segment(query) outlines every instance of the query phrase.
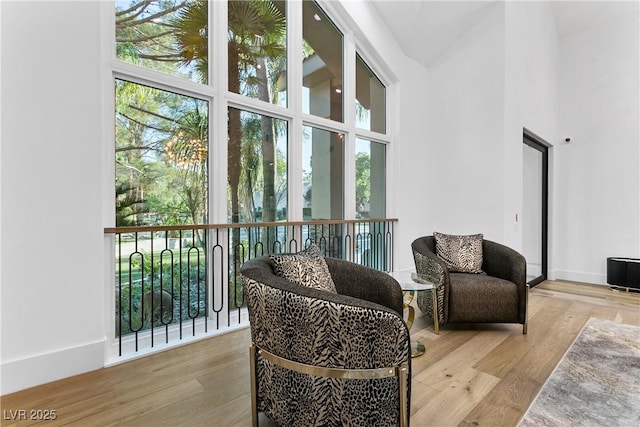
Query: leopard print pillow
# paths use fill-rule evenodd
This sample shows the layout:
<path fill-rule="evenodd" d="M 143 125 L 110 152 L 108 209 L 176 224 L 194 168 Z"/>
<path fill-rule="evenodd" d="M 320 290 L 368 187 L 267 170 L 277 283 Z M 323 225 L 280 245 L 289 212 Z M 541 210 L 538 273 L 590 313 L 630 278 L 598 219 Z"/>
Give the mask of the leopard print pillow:
<path fill-rule="evenodd" d="M 482 270 L 483 256 L 482 244 L 483 240 L 483 234 L 467 235 L 450 235 L 434 232 L 436 247 L 436 255 L 443 260 L 450 271 L 455 272 L 473 273 L 480 274 L 484 272 Z"/>
<path fill-rule="evenodd" d="M 269 256 L 274 265 L 274 273 L 279 276 L 305 286 L 337 293 L 336 288 L 329 271 L 326 262 L 317 245 L 311 244 L 306 250 L 292 254 L 274 254 Z"/>

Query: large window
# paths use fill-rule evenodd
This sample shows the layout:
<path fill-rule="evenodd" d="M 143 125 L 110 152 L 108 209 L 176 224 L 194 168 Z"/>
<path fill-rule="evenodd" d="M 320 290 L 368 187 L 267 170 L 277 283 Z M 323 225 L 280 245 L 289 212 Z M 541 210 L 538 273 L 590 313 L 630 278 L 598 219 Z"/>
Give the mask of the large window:
<path fill-rule="evenodd" d="M 337 24 L 327 10 L 337 11 L 330 2 L 257 0 L 214 2 L 202 0 L 115 0 L 114 5 L 114 59 L 111 70 L 113 74 L 115 122 L 115 211 L 117 225 L 168 225 L 231 222 L 269 222 L 293 220 L 385 217 L 386 152 L 389 142 L 387 116 L 387 88 L 364 53 L 357 50 L 353 33 Z M 344 97 L 345 84 L 356 84 L 347 90 L 350 100 Z"/>
<path fill-rule="evenodd" d="M 208 222 L 208 205 L 209 102 L 195 97 L 180 95 L 177 86 L 174 91 L 115 78 L 116 136 L 115 140 L 116 162 L 116 225 L 157 225 L 196 224 Z M 115 4 L 115 34 L 117 59 L 151 70 L 204 84 L 208 83 L 208 7 L 206 1 L 195 0 L 190 2 L 158 1 L 127 1 L 117 0 Z"/>
<path fill-rule="evenodd" d="M 214 318 L 217 327 L 243 321 L 245 300 L 238 269 L 248 258 L 268 253 L 299 250 L 314 240 L 328 256 L 350 255 L 353 260 L 378 268 L 389 264 L 384 246 L 390 244 L 387 223 L 365 220 L 386 218 L 386 165 L 392 134 L 387 112 L 388 82 L 375 53 L 363 50 L 354 30 L 345 27 L 344 8 L 339 2 L 302 0 L 113 0 L 106 28 L 113 28 L 109 64 L 114 133 L 113 154 L 114 213 L 116 230 L 113 306 L 113 329 L 121 347 L 138 346 L 138 338 L 151 341 L 196 333 Z M 314 220 L 320 223 L 292 226 L 291 222 Z M 346 226 L 332 220 L 362 220 Z M 229 226 L 198 226 L 225 223 Z"/>

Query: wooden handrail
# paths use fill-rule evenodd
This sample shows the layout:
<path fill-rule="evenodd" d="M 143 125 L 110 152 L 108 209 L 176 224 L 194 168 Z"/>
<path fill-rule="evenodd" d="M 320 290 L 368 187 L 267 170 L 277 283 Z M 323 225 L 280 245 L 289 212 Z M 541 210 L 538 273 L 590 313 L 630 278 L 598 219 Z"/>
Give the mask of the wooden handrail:
<path fill-rule="evenodd" d="M 108 227 L 103 229 L 105 234 L 113 234 L 139 232 L 170 231 L 177 230 L 195 230 L 218 229 L 246 228 L 259 227 L 273 227 L 311 225 L 351 224 L 362 223 L 397 222 L 398 218 L 382 218 L 380 219 L 356 219 L 350 220 L 344 219 L 330 220 L 297 221 L 275 222 L 230 223 L 220 224 L 198 224 L 184 225 L 162 226 L 138 226 L 116 227 Z"/>

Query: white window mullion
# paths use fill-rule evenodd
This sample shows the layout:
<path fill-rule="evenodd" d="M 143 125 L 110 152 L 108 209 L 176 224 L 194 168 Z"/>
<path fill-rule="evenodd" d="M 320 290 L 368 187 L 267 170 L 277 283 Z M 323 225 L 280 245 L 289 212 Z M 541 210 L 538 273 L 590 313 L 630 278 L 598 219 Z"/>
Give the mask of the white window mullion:
<path fill-rule="evenodd" d="M 209 119 L 209 213 L 209 223 L 216 224 L 226 223 L 228 219 L 227 198 L 228 154 L 228 129 L 226 93 L 228 84 L 227 66 L 228 62 L 227 45 L 227 23 L 228 15 L 226 2 L 209 1 L 209 52 L 210 56 L 208 64 L 209 77 L 209 84 L 213 89 L 214 95 L 210 104 Z M 228 313 L 229 307 L 228 288 L 228 274 L 221 274 L 213 268 L 215 252 L 208 248 L 210 254 L 209 263 L 210 284 L 212 277 L 223 277 L 221 286 L 214 286 L 211 290 L 214 294 L 213 298 L 217 301 L 223 301 L 220 313 Z M 227 231 L 222 231 L 222 235 L 216 243 L 224 246 L 227 252 L 226 243 Z M 218 258 L 218 268 L 224 270 L 228 269 L 227 260 Z M 209 245 L 213 244 L 213 231 L 211 231 Z M 222 316 L 220 321 L 223 325 L 226 321 L 226 317 Z M 213 317 L 212 305 L 209 315 Z"/>
<path fill-rule="evenodd" d="M 386 87 L 386 115 L 387 119 L 386 126 L 387 143 L 386 148 L 386 168 L 385 173 L 386 185 L 385 206 L 386 218 L 392 218 L 397 217 L 398 213 L 394 209 L 398 204 L 394 202 L 397 192 L 391 190 L 396 187 L 396 153 L 398 149 L 398 135 L 395 135 L 398 131 L 401 118 L 399 108 L 392 109 L 390 105 L 398 105 L 394 102 L 398 97 L 398 84 L 393 84 Z"/>
<path fill-rule="evenodd" d="M 329 131 L 337 132 L 342 133 L 347 133 L 351 131 L 350 127 L 345 123 L 337 122 L 326 118 L 304 113 L 303 112 L 300 116 L 304 124 L 310 126 L 315 127 Z"/>
<path fill-rule="evenodd" d="M 285 120 L 289 120 L 291 117 L 291 111 L 283 107 L 273 104 L 266 103 L 262 101 L 231 92 L 226 91 L 227 105 L 238 109 L 250 111 L 255 113 Z"/>
<path fill-rule="evenodd" d="M 301 115 L 302 107 L 302 27 L 302 2 L 290 1 L 287 5 L 287 22 L 288 26 L 287 37 L 287 67 L 288 107 L 292 113 L 289 123 L 288 164 L 288 220 L 293 221 L 303 220 L 303 212 L 302 159 L 303 154 L 302 147 L 303 120 Z"/>
<path fill-rule="evenodd" d="M 344 169 L 344 217 L 347 219 L 355 219 L 356 213 L 355 200 L 356 202 L 355 185 L 356 174 L 355 163 L 355 64 L 355 42 L 353 33 L 349 32 L 344 35 L 344 46 L 343 95 L 344 121 L 348 128 L 345 138 Z"/>
<path fill-rule="evenodd" d="M 228 76 L 226 72 L 220 72 L 220 70 L 227 70 L 228 59 L 227 50 L 227 3 L 215 1 L 209 3 L 210 9 L 209 25 L 211 29 L 209 42 L 212 55 L 209 62 L 210 83 L 218 94 L 213 99 L 210 112 L 209 170 L 210 192 L 210 223 L 227 223 L 227 184 L 228 166 L 227 162 L 228 154 L 227 106 L 226 97 L 220 94 L 226 93 L 228 81 Z"/>
<path fill-rule="evenodd" d="M 124 80 L 141 85 L 151 87 L 165 91 L 180 94 L 189 97 L 207 100 L 214 95 L 213 90 L 208 86 L 193 82 L 180 78 L 116 60 L 112 60 L 111 68 L 114 78 Z"/>

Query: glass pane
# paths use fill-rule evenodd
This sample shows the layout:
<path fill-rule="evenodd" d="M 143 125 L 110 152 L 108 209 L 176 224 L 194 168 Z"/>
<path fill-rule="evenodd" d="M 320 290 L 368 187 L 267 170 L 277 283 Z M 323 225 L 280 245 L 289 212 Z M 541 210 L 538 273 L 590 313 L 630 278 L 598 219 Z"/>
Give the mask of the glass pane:
<path fill-rule="evenodd" d="M 385 87 L 365 63 L 360 56 L 356 54 L 356 126 L 360 128 L 382 133 L 386 133 L 386 110 Z"/>
<path fill-rule="evenodd" d="M 208 189 L 207 185 L 208 143 L 208 121 L 209 107 L 206 101 L 121 80 L 116 80 L 116 136 L 115 147 L 116 169 L 116 226 L 194 224 L 207 223 Z"/>
<path fill-rule="evenodd" d="M 116 57 L 121 60 L 172 75 L 186 78 L 196 82 L 208 83 L 208 5 L 206 0 L 194 0 L 185 2 L 178 0 L 152 0 L 148 1 L 130 0 L 116 0 L 115 24 L 116 34 Z"/>
<path fill-rule="evenodd" d="M 343 76 L 343 35 L 314 1 L 303 1 L 303 112 L 317 116 L 343 122 L 343 98 L 342 94 Z"/>
<path fill-rule="evenodd" d="M 286 9 L 284 1 L 244 0 L 242 1 L 228 1 L 228 59 L 229 63 L 228 72 L 229 91 L 260 100 L 286 107 L 287 103 L 287 92 Z"/>
<path fill-rule="evenodd" d="M 243 222 L 265 222 L 282 221 L 287 219 L 287 153 L 288 133 L 286 121 L 229 107 L 228 114 L 229 128 L 228 151 L 228 191 L 229 221 L 234 223 Z"/>
<path fill-rule="evenodd" d="M 542 226 L 543 174 L 543 153 L 526 144 L 523 144 L 523 210 L 521 219 L 523 234 L 523 245 L 522 252 L 525 256 L 527 262 L 526 269 L 528 281 L 542 275 L 542 240 L 543 230 Z"/>
<path fill-rule="evenodd" d="M 303 130 L 303 220 L 338 219 L 343 219 L 343 195 L 344 181 L 343 176 L 344 154 L 343 143 L 344 135 L 311 127 L 305 126 Z"/>
<path fill-rule="evenodd" d="M 384 218 L 386 214 L 385 210 L 386 186 L 385 182 L 386 154 L 386 148 L 385 144 L 378 143 L 367 140 L 356 138 L 356 218 Z"/>

